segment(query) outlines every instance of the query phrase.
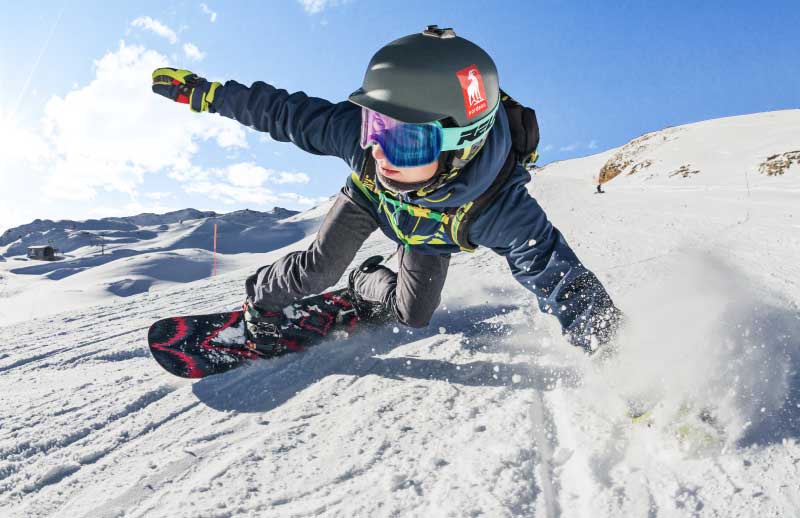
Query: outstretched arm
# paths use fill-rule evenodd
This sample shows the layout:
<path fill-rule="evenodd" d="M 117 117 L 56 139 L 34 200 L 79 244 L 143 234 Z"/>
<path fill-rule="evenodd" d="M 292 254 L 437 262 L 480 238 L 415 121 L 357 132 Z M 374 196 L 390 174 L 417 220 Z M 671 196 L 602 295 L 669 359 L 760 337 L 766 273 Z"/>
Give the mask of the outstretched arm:
<path fill-rule="evenodd" d="M 341 157 L 354 168 L 361 153 L 359 144 L 360 124 L 360 108 L 349 102 L 334 104 L 326 100 L 309 96 L 301 92 L 290 94 L 285 90 L 276 88 L 263 82 L 256 82 L 247 87 L 235 81 L 227 81 L 224 85 L 209 82 L 188 71 L 164 68 L 153 71 L 153 91 L 178 102 L 188 103 L 193 111 L 207 111 L 231 118 L 259 131 L 268 132 L 273 139 L 284 142 L 292 142 L 303 150 L 315 154 Z"/>
<path fill-rule="evenodd" d="M 350 163 L 359 148 L 360 120 L 360 108 L 349 102 L 334 104 L 326 100 L 308 96 L 302 92 L 289 94 L 286 90 L 276 88 L 263 82 L 255 82 L 250 88 L 233 81 L 228 81 L 218 92 L 210 110 L 236 120 L 257 130 L 268 132 L 273 139 L 284 142 L 291 142 L 305 151 L 316 154 L 338 156 Z"/>
<path fill-rule="evenodd" d="M 476 244 L 489 247 L 505 257 L 515 279 L 536 295 L 539 306 L 542 312 L 551 314 L 557 318 L 571 343 L 591 351 L 593 346 L 604 343 L 611 338 L 621 316 L 603 286 L 594 274 L 583 266 L 560 232 L 549 222 L 544 211 L 530 195 L 524 185 L 518 185 L 503 193 L 475 222 L 470 231 L 470 240 Z"/>

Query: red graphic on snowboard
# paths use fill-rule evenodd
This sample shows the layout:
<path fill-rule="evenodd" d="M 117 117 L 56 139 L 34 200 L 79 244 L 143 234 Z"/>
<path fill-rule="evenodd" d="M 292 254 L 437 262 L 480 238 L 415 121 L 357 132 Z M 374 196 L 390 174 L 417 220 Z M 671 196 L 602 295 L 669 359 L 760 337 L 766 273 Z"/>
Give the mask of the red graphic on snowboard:
<path fill-rule="evenodd" d="M 148 341 L 152 355 L 163 368 L 175 375 L 187 378 L 200 378 L 224 372 L 254 360 L 279 356 L 293 352 L 299 352 L 324 340 L 336 331 L 341 331 L 347 334 L 353 333 L 365 323 L 357 315 L 346 290 L 339 290 L 302 299 L 285 308 L 283 312 L 286 318 L 272 347 L 265 350 L 253 350 L 248 347 L 242 311 L 165 318 L 154 323 L 148 331 Z"/>

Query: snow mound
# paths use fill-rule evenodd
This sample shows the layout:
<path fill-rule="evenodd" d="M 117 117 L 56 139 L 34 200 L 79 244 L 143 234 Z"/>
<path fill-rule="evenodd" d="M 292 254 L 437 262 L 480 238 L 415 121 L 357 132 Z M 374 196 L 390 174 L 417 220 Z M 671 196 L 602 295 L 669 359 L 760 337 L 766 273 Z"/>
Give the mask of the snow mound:
<path fill-rule="evenodd" d="M 701 185 L 718 187 L 740 184 L 743 179 L 740 174 L 748 175 L 751 188 L 772 187 L 784 188 L 788 185 L 800 188 L 800 147 L 797 137 L 797 129 L 800 125 L 800 110 L 787 110 L 768 113 L 748 115 L 707 121 L 650 133 L 633 140 L 615 152 L 600 169 L 597 177 L 602 184 L 619 177 L 615 184 L 629 185 L 646 182 L 676 188 Z"/>

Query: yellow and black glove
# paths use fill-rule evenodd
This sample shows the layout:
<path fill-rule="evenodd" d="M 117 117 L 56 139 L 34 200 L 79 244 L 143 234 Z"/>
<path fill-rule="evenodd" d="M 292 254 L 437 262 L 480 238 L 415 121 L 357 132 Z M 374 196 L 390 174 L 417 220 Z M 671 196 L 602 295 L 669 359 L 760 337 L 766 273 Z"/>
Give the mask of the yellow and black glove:
<path fill-rule="evenodd" d="M 222 85 L 218 82 L 209 82 L 204 78 L 198 76 L 190 71 L 171 68 L 158 68 L 152 74 L 152 88 L 153 92 L 179 103 L 189 104 L 191 111 L 202 112 L 208 111 L 213 102 L 216 90 Z"/>

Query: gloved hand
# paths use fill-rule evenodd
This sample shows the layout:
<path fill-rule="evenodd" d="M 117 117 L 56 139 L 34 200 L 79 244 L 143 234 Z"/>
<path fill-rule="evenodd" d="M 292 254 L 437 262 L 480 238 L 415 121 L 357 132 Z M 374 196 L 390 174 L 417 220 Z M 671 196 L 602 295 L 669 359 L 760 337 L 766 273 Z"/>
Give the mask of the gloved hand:
<path fill-rule="evenodd" d="M 625 314 L 615 306 L 611 306 L 595 318 L 593 329 L 597 342 L 596 346 L 600 349 L 607 346 L 612 345 L 617 338 L 626 320 Z"/>
<path fill-rule="evenodd" d="M 218 82 L 209 82 L 204 78 L 198 76 L 190 71 L 171 68 L 160 68 L 153 71 L 152 76 L 153 83 L 152 88 L 153 92 L 179 103 L 189 104 L 192 111 L 199 112 L 208 111 L 211 104 L 214 100 L 216 90 L 222 85 Z"/>
<path fill-rule="evenodd" d="M 602 362 L 615 356 L 618 348 L 617 340 L 626 320 L 625 314 L 613 305 L 594 315 L 590 320 L 588 325 L 582 326 L 581 330 L 570 333 L 568 338 L 572 344 L 583 348 L 590 355 L 596 357 Z"/>

